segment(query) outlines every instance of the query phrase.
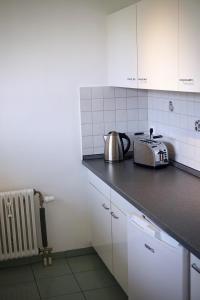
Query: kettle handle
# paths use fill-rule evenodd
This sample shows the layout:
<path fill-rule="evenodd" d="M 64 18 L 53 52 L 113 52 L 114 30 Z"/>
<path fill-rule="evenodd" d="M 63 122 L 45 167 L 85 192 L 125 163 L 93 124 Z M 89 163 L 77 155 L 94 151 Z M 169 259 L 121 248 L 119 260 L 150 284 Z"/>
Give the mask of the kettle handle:
<path fill-rule="evenodd" d="M 131 143 L 130 138 L 124 133 L 119 133 L 120 141 L 121 139 L 123 149 L 123 153 L 124 155 L 129 151 Z M 124 150 L 123 139 L 124 139 L 126 139 L 128 143 L 127 144 L 126 150 L 125 148 Z"/>

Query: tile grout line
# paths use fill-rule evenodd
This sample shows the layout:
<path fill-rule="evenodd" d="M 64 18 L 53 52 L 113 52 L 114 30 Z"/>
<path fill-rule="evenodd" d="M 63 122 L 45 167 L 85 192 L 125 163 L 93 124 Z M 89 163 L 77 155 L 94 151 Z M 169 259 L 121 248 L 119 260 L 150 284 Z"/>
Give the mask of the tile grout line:
<path fill-rule="evenodd" d="M 79 283 L 76 277 L 74 272 L 73 271 L 73 270 L 70 265 L 68 261 L 68 258 L 66 258 L 66 261 L 69 268 L 72 274 L 72 275 L 76 282 L 78 287 L 79 287 L 80 291 L 83 296 L 85 300 L 87 300 L 86 296 L 85 296 L 84 292 L 79 284 Z"/>
<path fill-rule="evenodd" d="M 39 287 L 37 283 L 36 277 L 33 270 L 32 263 L 30 266 L 33 276 L 36 287 L 40 298 L 40 300 L 42 300 L 42 297 L 40 292 Z"/>

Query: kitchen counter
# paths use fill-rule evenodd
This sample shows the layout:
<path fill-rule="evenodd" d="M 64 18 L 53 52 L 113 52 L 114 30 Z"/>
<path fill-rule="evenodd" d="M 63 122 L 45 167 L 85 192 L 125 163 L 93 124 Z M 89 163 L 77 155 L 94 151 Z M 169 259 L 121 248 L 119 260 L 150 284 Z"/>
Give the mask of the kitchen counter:
<path fill-rule="evenodd" d="M 105 163 L 103 159 L 91 159 L 83 160 L 83 165 L 91 171 L 138 209 L 141 211 L 161 228 L 174 238 L 195 255 L 200 258 L 200 179 L 181 170 L 173 166 L 169 166 L 166 168 L 156 170 L 140 166 L 133 164 L 133 160 L 129 159 L 119 163 L 111 164 Z"/>

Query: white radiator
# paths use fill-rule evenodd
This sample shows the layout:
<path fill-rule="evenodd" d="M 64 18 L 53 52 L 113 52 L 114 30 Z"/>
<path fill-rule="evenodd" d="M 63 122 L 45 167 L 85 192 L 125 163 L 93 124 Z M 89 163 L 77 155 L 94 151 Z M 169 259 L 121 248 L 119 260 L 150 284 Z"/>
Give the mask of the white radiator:
<path fill-rule="evenodd" d="M 38 249 L 36 231 L 35 217 L 34 200 L 34 190 L 18 190 L 20 191 L 4 192 L 0 192 L 0 261 L 15 258 L 30 256 L 38 254 Z"/>

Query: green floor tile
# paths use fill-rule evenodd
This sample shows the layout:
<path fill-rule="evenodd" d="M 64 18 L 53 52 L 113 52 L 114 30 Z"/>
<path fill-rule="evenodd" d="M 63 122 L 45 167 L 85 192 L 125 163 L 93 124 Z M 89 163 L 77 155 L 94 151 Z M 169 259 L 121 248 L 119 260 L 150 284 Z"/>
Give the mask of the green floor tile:
<path fill-rule="evenodd" d="M 80 292 L 80 289 L 77 284 L 73 276 L 74 275 L 65 275 L 63 276 L 56 277 L 50 278 L 42 278 L 37 280 L 37 282 L 42 299 L 43 298 L 48 298 L 56 296 L 59 296 L 67 294 L 72 294 L 78 292 Z"/>
<path fill-rule="evenodd" d="M 80 293 L 76 294 L 68 295 L 59 296 L 51 298 L 46 299 L 48 300 L 85 300 L 84 295 Z"/>
<path fill-rule="evenodd" d="M 34 274 L 37 279 L 41 278 L 50 277 L 56 277 L 68 274 L 71 274 L 71 271 L 67 263 L 67 260 L 65 259 L 55 259 L 57 260 L 53 260 L 53 262 L 51 266 L 44 267 L 42 263 L 37 263 L 32 265 L 32 267 Z"/>
<path fill-rule="evenodd" d="M 14 284 L 26 282 L 30 282 L 34 281 L 34 279 L 31 268 L 30 266 L 24 266 L 22 267 L 18 267 L 3 269 L 0 270 L 0 286 L 10 284 Z"/>
<path fill-rule="evenodd" d="M 84 292 L 85 296 L 87 300 L 128 300 L 128 297 L 123 291 L 120 287 L 110 287 L 112 288 L 107 288 L 95 290 Z"/>
<path fill-rule="evenodd" d="M 1 286 L 0 289 L 0 299 L 3 300 L 38 300 L 40 299 L 35 283 L 23 283 L 19 284 L 15 284 L 7 286 Z"/>
<path fill-rule="evenodd" d="M 105 269 L 103 270 L 98 270 L 86 272 L 79 273 L 75 273 L 75 276 L 79 284 L 79 285 L 83 291 L 94 289 L 96 289 L 106 287 L 117 285 L 117 283 L 112 275 Z"/>
<path fill-rule="evenodd" d="M 68 262 L 71 268 L 74 273 L 77 273 L 85 271 L 89 271 L 93 270 L 104 269 L 105 267 L 105 266 L 101 260 L 97 255 L 93 254 L 94 255 L 88 255 L 76 257 L 70 258 L 69 257 Z"/>

